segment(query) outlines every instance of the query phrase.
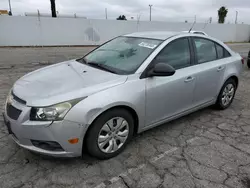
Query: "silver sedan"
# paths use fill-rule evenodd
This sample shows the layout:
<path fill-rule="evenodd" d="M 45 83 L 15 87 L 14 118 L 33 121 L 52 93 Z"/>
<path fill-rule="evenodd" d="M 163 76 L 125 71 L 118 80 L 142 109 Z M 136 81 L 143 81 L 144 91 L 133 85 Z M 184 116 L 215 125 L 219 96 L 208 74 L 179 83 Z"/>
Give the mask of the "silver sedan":
<path fill-rule="evenodd" d="M 143 32 L 125 35 L 113 39 L 81 58 L 52 65 L 32 72 L 17 80 L 10 92 L 6 101 L 4 115 L 5 122 L 11 136 L 18 145 L 29 150 L 43 154 L 54 156 L 72 157 L 81 156 L 84 150 L 88 150 L 89 154 L 100 159 L 105 159 L 113 157 L 120 153 L 131 139 L 133 135 L 154 127 L 210 105 L 214 105 L 220 109 L 227 109 L 232 102 L 238 85 L 243 62 L 241 56 L 228 48 L 224 43 L 208 36 L 182 32 L 178 33 L 170 32 Z"/>

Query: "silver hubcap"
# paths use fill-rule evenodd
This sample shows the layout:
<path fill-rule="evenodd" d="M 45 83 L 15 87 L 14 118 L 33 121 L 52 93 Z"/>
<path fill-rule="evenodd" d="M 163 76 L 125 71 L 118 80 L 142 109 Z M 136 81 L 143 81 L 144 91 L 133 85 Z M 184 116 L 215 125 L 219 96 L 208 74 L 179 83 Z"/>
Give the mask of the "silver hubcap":
<path fill-rule="evenodd" d="M 124 144 L 128 137 L 129 131 L 129 127 L 128 123 L 124 118 L 120 117 L 115 117 L 106 122 L 101 129 L 98 136 L 98 145 L 101 151 L 107 153 L 111 153 L 116 151 L 120 148 L 121 148 L 123 144 Z"/>
<path fill-rule="evenodd" d="M 222 103 L 225 107 L 226 106 L 232 101 L 234 94 L 234 90 L 235 92 L 234 86 L 232 84 L 228 84 L 224 89 L 222 96 Z"/>

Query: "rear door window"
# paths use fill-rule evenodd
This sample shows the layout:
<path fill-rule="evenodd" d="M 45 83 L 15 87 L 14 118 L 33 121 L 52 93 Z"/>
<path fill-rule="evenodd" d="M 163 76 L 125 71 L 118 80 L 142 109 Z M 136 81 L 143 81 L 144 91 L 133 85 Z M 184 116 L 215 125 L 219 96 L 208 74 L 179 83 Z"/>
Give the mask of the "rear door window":
<path fill-rule="evenodd" d="M 216 60 L 217 59 L 217 55 L 215 47 L 214 42 L 211 41 L 207 39 L 195 37 L 194 39 L 195 49 L 196 47 L 197 60 L 199 64 L 207 62 Z"/>

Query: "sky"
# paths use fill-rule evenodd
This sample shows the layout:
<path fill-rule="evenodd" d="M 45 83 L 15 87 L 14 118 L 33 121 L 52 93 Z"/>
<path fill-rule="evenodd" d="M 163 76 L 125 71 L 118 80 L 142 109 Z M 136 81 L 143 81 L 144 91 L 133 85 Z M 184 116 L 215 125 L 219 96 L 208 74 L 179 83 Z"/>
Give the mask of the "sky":
<path fill-rule="evenodd" d="M 238 23 L 243 23 L 250 24 L 250 0 L 56 0 L 57 11 L 61 14 L 67 14 L 71 15 L 84 16 L 90 19 L 105 19 L 105 7 L 107 10 L 108 19 L 115 19 L 120 15 L 125 15 L 128 20 L 140 18 L 140 20 L 149 20 L 149 4 L 152 4 L 152 21 L 160 21 L 183 22 L 186 20 L 189 22 L 193 22 L 196 16 L 197 22 L 207 22 L 211 16 L 212 18 L 212 22 L 216 23 L 218 19 L 217 12 L 221 6 L 226 6 L 228 9 L 228 14 L 225 23 L 235 23 L 236 11 L 238 11 Z M 25 12 L 30 12 L 35 13 L 38 9 L 40 13 L 46 13 L 50 14 L 50 0 L 10 0 L 12 8 L 13 15 L 24 15 Z M 9 9 L 8 0 L 0 0 L 0 9 Z"/>

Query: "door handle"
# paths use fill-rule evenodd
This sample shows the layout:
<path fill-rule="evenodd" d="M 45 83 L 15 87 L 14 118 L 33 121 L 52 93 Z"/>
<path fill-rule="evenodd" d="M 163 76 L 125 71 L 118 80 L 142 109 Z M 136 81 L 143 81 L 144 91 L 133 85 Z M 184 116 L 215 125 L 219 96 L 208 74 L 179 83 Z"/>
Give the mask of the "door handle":
<path fill-rule="evenodd" d="M 223 66 L 221 66 L 217 68 L 217 70 L 218 72 L 223 70 L 225 67 Z"/>
<path fill-rule="evenodd" d="M 184 82 L 186 83 L 190 82 L 194 80 L 194 77 L 190 76 L 189 77 L 188 76 Z"/>

